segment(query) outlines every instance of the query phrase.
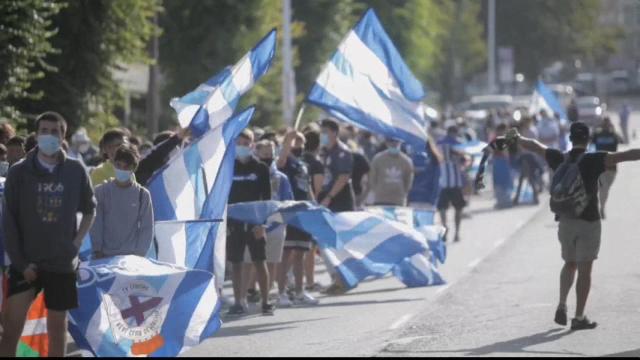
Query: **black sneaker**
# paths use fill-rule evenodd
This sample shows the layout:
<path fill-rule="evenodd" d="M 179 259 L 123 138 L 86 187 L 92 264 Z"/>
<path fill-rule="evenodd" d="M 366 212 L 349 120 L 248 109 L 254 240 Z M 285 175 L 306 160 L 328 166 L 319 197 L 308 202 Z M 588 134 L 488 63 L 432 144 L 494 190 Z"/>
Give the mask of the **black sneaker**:
<path fill-rule="evenodd" d="M 257 303 L 261 301 L 261 297 L 260 292 L 254 289 L 249 289 L 247 292 L 247 302 L 250 303 Z"/>
<path fill-rule="evenodd" d="M 275 306 L 271 304 L 263 304 L 262 307 L 262 314 L 265 316 L 273 316 L 275 311 Z"/>
<path fill-rule="evenodd" d="M 576 319 L 576 318 L 572 319 L 571 328 L 571 330 L 577 330 L 594 329 L 598 326 L 596 322 L 591 322 L 586 316 L 581 320 Z"/>
<path fill-rule="evenodd" d="M 554 320 L 557 324 L 565 326 L 567 325 L 567 308 L 565 307 L 558 307 L 555 314 L 555 318 Z"/>
<path fill-rule="evenodd" d="M 237 304 L 230 307 L 227 313 L 227 315 L 232 316 L 240 316 L 245 314 L 247 312 L 246 311 L 242 305 L 239 305 Z"/>

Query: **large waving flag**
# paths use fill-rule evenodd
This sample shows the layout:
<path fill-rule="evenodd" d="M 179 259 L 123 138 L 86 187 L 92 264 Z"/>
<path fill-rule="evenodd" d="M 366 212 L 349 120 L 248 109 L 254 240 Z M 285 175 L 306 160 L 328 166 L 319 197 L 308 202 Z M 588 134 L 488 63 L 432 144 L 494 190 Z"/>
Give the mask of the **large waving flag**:
<path fill-rule="evenodd" d="M 274 29 L 265 36 L 260 42 L 232 67 L 228 67 L 188 94 L 180 98 L 173 98 L 170 104 L 177 112 L 180 125 L 184 128 L 190 127 L 194 136 L 198 137 L 210 129 L 214 129 L 225 122 L 233 113 L 241 96 L 251 89 L 256 82 L 267 72 L 275 55 L 276 43 L 276 30 Z"/>
<path fill-rule="evenodd" d="M 560 102 L 550 89 L 546 86 L 542 80 L 539 80 L 532 96 L 529 111 L 532 114 L 536 114 L 543 110 L 547 112 L 549 116 L 553 116 L 555 112 L 558 114 L 562 122 L 566 122 L 568 118 L 563 107 Z"/>
<path fill-rule="evenodd" d="M 200 219 L 206 204 L 208 196 L 216 186 L 217 179 L 220 179 L 218 187 L 230 187 L 233 176 L 225 176 L 218 171 L 223 167 L 224 160 L 229 150 L 234 154 L 235 148 L 235 140 L 239 134 L 248 124 L 254 112 L 254 108 L 249 108 L 225 122 L 223 126 L 219 126 L 210 130 L 171 159 L 169 163 L 155 174 L 149 181 L 148 188 L 151 194 L 153 203 L 155 220 L 160 221 L 191 220 Z M 216 198 L 221 203 L 226 203 L 226 198 L 216 193 Z"/>
<path fill-rule="evenodd" d="M 291 202 L 263 201 L 233 204 L 229 206 L 228 217 L 239 221 L 256 224 L 264 224 L 268 218 L 280 216 L 282 222 L 302 229 L 313 236 L 322 252 L 328 266 L 334 268 L 341 277 L 347 288 L 354 288 L 361 281 L 369 277 L 381 277 L 392 271 L 395 265 L 412 256 L 429 250 L 424 236 L 412 227 L 365 211 L 355 212 L 332 213 L 328 209 L 315 206 L 307 202 Z"/>
<path fill-rule="evenodd" d="M 196 269 L 214 272 L 214 260 L 211 254 L 214 254 L 215 243 L 217 239 L 218 227 L 222 220 L 195 220 L 193 221 L 177 221 L 155 222 L 155 228 L 156 240 L 154 246 L 153 253 L 156 260 L 181 266 L 192 269 Z"/>
<path fill-rule="evenodd" d="M 212 274 L 205 271 L 188 269 L 135 256 L 119 256 L 112 258 L 82 263 L 79 272 L 78 287 L 80 308 L 70 311 L 70 332 L 79 347 L 91 351 L 95 356 L 114 357 L 142 356 L 175 357 L 211 336 L 219 329 L 221 322 L 219 317 L 220 305 Z"/>
<path fill-rule="evenodd" d="M 337 51 L 318 77 L 314 86 L 307 97 L 307 101 L 322 108 L 338 118 L 375 133 L 401 140 L 420 148 L 424 148 L 427 140 L 426 125 L 422 100 L 425 96 L 425 91 L 420 83 L 411 72 L 382 26 L 373 10 L 369 9 L 355 27 L 340 44 Z"/>
<path fill-rule="evenodd" d="M 446 248 L 442 239 L 446 230 L 442 226 L 434 225 L 434 212 L 426 210 L 416 209 L 405 207 L 368 207 L 366 210 L 371 213 L 377 214 L 413 227 L 424 235 L 430 248 L 426 251 L 406 258 L 402 261 L 394 266 L 393 271 L 394 275 L 402 282 L 409 287 L 437 286 L 445 283 L 437 268 L 437 261 L 444 263 L 446 256 Z"/>

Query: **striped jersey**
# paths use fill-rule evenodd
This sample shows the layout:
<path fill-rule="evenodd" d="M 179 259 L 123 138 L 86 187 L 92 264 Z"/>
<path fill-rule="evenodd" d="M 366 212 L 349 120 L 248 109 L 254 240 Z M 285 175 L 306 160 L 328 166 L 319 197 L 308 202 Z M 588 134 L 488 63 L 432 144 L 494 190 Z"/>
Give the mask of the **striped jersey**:
<path fill-rule="evenodd" d="M 438 141 L 438 146 L 442 154 L 444 159 L 440 165 L 440 186 L 445 189 L 452 188 L 460 188 L 464 187 L 462 171 L 462 162 L 463 158 L 456 152 L 452 149 L 462 143 L 450 136 L 446 136 Z"/>

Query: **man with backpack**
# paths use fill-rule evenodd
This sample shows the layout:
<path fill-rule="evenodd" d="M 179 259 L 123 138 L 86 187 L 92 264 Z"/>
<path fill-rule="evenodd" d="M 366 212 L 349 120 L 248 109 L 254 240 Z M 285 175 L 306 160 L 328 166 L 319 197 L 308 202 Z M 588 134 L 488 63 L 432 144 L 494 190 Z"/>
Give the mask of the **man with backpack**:
<path fill-rule="evenodd" d="M 516 142 L 523 148 L 545 157 L 548 164 L 555 172 L 552 181 L 550 207 L 559 222 L 558 235 L 562 251 L 562 257 L 565 262 L 560 275 L 560 300 L 555 316 L 555 322 L 561 325 L 567 325 L 567 308 L 566 301 L 574 280 L 576 269 L 578 273 L 576 286 L 577 302 L 575 316 L 571 324 L 571 330 L 594 329 L 598 324 L 591 321 L 583 314 L 591 285 L 591 274 L 593 261 L 597 258 L 601 240 L 601 223 L 598 196 L 598 179 L 605 170 L 621 162 L 640 160 L 640 149 L 609 153 L 604 152 L 586 153 L 590 137 L 588 126 L 581 122 L 574 122 L 570 128 L 570 139 L 573 146 L 572 150 L 565 154 L 558 150 L 549 148 L 535 140 L 522 137 L 515 129 L 511 129 L 506 136 L 507 142 Z"/>

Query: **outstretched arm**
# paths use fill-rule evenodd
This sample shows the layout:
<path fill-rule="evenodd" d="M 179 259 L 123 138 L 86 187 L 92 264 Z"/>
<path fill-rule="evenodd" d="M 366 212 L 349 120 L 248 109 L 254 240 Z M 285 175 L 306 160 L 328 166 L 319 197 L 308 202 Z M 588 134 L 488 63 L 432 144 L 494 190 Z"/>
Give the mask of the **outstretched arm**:
<path fill-rule="evenodd" d="M 605 166 L 610 167 L 614 166 L 619 163 L 622 162 L 635 161 L 640 160 L 640 149 L 632 149 L 620 152 L 608 153 L 605 158 Z"/>
<path fill-rule="evenodd" d="M 512 129 L 507 132 L 506 136 L 507 142 L 515 141 L 519 144 L 521 148 L 535 153 L 543 157 L 545 156 L 545 153 L 548 148 L 547 146 L 534 139 L 525 138 L 520 135 L 516 129 Z"/>

